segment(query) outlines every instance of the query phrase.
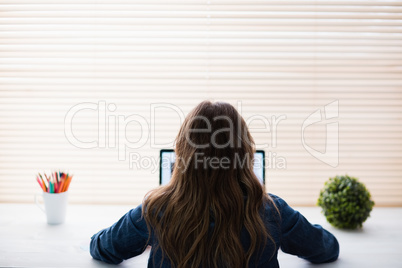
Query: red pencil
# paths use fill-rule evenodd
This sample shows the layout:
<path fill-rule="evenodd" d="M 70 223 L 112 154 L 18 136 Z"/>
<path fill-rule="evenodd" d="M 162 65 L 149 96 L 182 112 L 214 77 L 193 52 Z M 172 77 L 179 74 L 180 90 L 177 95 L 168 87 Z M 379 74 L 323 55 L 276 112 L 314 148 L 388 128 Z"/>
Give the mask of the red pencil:
<path fill-rule="evenodd" d="M 39 174 L 42 184 L 44 187 L 44 191 L 47 192 L 47 187 L 41 175 L 42 174 Z"/>
<path fill-rule="evenodd" d="M 46 192 L 46 188 L 45 187 L 41 182 L 39 178 L 40 177 L 36 177 L 37 180 L 43 191 Z"/>

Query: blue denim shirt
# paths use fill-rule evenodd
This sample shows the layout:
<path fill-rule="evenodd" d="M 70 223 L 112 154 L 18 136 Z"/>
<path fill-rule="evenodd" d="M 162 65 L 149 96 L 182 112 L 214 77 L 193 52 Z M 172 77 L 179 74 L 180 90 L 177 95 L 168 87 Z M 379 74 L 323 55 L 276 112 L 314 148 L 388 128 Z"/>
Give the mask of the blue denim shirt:
<path fill-rule="evenodd" d="M 280 217 L 274 208 L 266 203 L 262 209 L 263 217 L 266 226 L 269 233 L 275 241 L 276 245 L 273 245 L 269 240 L 265 247 L 259 259 L 253 256 L 248 267 L 279 267 L 277 257 L 279 246 L 283 252 L 295 255 L 313 263 L 321 263 L 334 261 L 338 258 L 339 252 L 339 245 L 337 240 L 331 233 L 324 229 L 319 225 L 309 223 L 305 217 L 297 211 L 293 209 L 281 198 L 273 194 L 269 194 L 278 208 L 280 213 Z M 92 236 L 90 246 L 90 252 L 93 258 L 109 263 L 117 264 L 125 260 L 138 255 L 144 252 L 148 245 L 152 246 L 148 263 L 148 267 L 159 267 L 162 261 L 162 267 L 171 267 L 171 263 L 167 258 L 163 258 L 160 250 L 153 250 L 158 241 L 151 230 L 151 236 L 148 241 L 149 234 L 145 220 L 141 217 L 142 209 L 141 205 L 136 208 L 131 210 L 118 221 L 110 227 L 103 230 Z M 246 231 L 244 228 L 241 235 L 241 241 L 246 249 L 250 242 Z"/>

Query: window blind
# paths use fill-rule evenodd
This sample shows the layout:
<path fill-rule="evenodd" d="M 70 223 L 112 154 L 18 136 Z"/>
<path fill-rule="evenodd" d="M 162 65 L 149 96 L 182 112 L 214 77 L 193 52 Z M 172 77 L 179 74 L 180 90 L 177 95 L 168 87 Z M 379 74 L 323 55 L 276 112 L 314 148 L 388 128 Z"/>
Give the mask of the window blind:
<path fill-rule="evenodd" d="M 329 177 L 346 174 L 357 177 L 368 187 L 378 206 L 402 206 L 402 1 L 302 1 L 206 1 L 74 0 L 70 1 L 48 0 L 0 0 L 0 202 L 32 202 L 34 193 L 40 190 L 35 180 L 35 173 L 60 169 L 75 174 L 70 189 L 70 203 L 138 204 L 147 192 L 158 185 L 159 175 L 158 162 L 159 148 L 170 148 L 180 126 L 181 115 L 185 115 L 203 99 L 227 101 L 236 106 L 247 121 L 259 148 L 267 153 L 267 191 L 280 195 L 294 205 L 315 205 L 320 189 Z M 147 140 L 142 147 L 134 148 L 145 136 Z"/>

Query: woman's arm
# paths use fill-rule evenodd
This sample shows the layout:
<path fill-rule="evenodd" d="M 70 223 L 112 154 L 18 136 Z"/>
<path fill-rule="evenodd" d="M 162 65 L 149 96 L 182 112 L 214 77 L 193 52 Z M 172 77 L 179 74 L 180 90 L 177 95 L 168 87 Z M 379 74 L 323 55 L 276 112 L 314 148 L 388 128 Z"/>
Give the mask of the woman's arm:
<path fill-rule="evenodd" d="M 282 199 L 278 197 L 273 197 L 281 213 L 281 248 L 283 252 L 296 255 L 313 263 L 322 263 L 336 261 L 339 255 L 339 244 L 335 236 L 317 224 L 312 224 L 301 214 L 297 211 L 293 209 Z"/>
<path fill-rule="evenodd" d="M 112 264 L 118 264 L 124 260 L 142 254 L 147 247 L 148 235 L 148 230 L 145 221 L 141 216 L 142 207 L 141 205 L 136 208 L 131 210 L 126 214 L 117 222 L 110 227 L 100 231 L 91 237 L 90 252 L 93 258 Z"/>

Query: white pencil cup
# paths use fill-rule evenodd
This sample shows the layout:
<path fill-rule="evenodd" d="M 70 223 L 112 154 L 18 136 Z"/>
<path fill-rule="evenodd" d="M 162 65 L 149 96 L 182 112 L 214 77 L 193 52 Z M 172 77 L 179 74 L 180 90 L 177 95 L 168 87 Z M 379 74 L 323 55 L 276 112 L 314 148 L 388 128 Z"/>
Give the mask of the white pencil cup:
<path fill-rule="evenodd" d="M 48 224 L 53 225 L 60 224 L 64 223 L 65 219 L 66 212 L 68 200 L 68 192 L 56 193 L 51 193 L 43 192 L 44 207 L 39 203 L 38 198 L 39 194 L 35 194 L 35 202 L 38 207 L 46 214 Z"/>

